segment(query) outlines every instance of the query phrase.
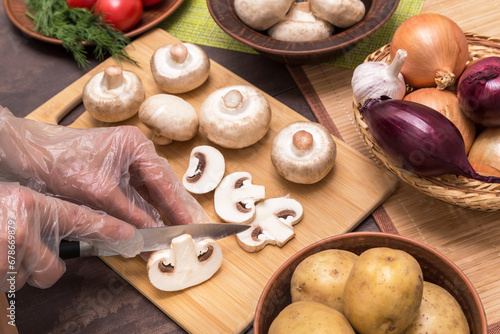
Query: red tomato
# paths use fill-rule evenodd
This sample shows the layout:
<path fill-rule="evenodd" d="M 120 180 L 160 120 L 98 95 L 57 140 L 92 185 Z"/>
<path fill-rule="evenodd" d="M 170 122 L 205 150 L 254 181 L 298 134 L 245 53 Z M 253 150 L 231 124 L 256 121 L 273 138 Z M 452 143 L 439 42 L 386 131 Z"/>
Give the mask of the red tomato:
<path fill-rule="evenodd" d="M 106 22 L 115 26 L 119 30 L 123 32 L 131 30 L 140 20 L 143 12 L 143 5 L 141 0 L 98 0 L 94 12 L 97 13 L 102 13 L 103 17 Z"/>
<path fill-rule="evenodd" d="M 90 10 L 94 4 L 95 4 L 96 0 L 66 0 L 66 3 L 68 7 L 73 8 L 86 8 Z"/>
<path fill-rule="evenodd" d="M 142 0 L 144 7 L 152 6 L 157 4 L 163 1 L 164 0 Z"/>

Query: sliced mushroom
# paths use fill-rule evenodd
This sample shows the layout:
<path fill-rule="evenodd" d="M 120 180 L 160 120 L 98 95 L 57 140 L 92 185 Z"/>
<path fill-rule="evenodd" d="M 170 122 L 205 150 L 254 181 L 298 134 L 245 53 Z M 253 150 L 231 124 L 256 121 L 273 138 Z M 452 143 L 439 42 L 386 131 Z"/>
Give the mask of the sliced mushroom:
<path fill-rule="evenodd" d="M 153 131 L 152 141 L 159 145 L 165 145 L 171 143 L 173 140 L 178 141 L 186 141 L 191 139 L 197 134 L 199 122 L 197 112 L 190 103 L 178 96 L 167 94 L 158 94 L 150 97 L 141 104 L 139 111 L 139 119 L 149 128 Z"/>
<path fill-rule="evenodd" d="M 175 94 L 188 92 L 200 86 L 208 79 L 210 70 L 210 61 L 207 55 L 199 46 L 189 43 L 179 43 L 175 44 L 169 44 L 159 48 L 154 53 L 150 61 L 151 72 L 155 81 L 160 88 L 168 93 Z"/>
<path fill-rule="evenodd" d="M 157 251 L 152 253 L 149 258 L 147 264 L 148 277 L 153 286 L 164 291 L 176 291 L 185 289 L 189 287 L 197 285 L 211 278 L 220 267 L 222 262 L 223 256 L 222 250 L 219 244 L 210 238 L 195 242 L 189 234 L 185 234 L 173 239 L 171 245 L 171 249 Z"/>
<path fill-rule="evenodd" d="M 271 107 L 264 95 L 257 88 L 247 85 L 236 85 L 222 88 L 217 90 L 209 95 L 204 101 L 200 109 L 200 132 L 204 134 L 209 140 L 225 148 L 243 148 L 252 145 L 264 137 L 270 127 L 271 117 Z"/>
<path fill-rule="evenodd" d="M 303 206 L 297 201 L 290 198 L 280 197 L 282 198 L 271 198 L 257 204 L 255 218 L 251 223 L 252 227 L 236 235 L 238 243 L 246 252 L 257 252 L 264 248 L 267 244 L 275 245 L 281 247 L 295 236 L 293 225 L 299 223 L 303 217 Z"/>
<path fill-rule="evenodd" d="M 105 122 L 116 122 L 123 121 L 135 115 L 138 111 L 141 104 L 145 98 L 145 90 L 141 80 L 134 72 L 123 70 L 120 66 L 112 65 L 107 67 L 102 71 L 97 73 L 85 84 L 82 94 L 83 103 L 88 113 L 98 120 Z"/>
<path fill-rule="evenodd" d="M 265 198 L 265 186 L 252 185 L 252 176 L 246 172 L 235 172 L 224 177 L 215 191 L 214 196 L 214 205 L 217 215 L 223 220 L 230 223 L 238 223 L 243 224 L 248 222 L 254 218 L 255 212 L 255 202 Z"/>
<path fill-rule="evenodd" d="M 318 17 L 312 13 L 309 1 L 302 2 L 295 2 L 292 6 L 290 10 L 286 15 L 283 20 L 271 27 L 268 31 L 268 35 L 273 38 L 278 40 L 298 42 L 319 40 L 330 37 L 333 33 L 334 29 L 330 23 Z"/>
<path fill-rule="evenodd" d="M 237 15 L 245 24 L 254 29 L 259 30 L 266 30 L 281 20 L 285 16 L 294 0 L 235 0 L 234 3 L 235 11 Z"/>
<path fill-rule="evenodd" d="M 196 194 L 204 194 L 214 190 L 223 178 L 225 170 L 225 159 L 221 152 L 212 146 L 204 145 L 195 147 L 191 152 L 188 167 L 182 179 L 184 187 L 190 192 Z"/>
<path fill-rule="evenodd" d="M 292 182 L 302 184 L 310 184 L 318 182 L 324 178 L 330 171 L 334 165 L 336 157 L 336 144 L 331 135 L 325 127 L 318 123 L 303 121 L 300 121 L 291 123 L 282 129 L 274 138 L 271 148 L 271 160 L 278 173 L 286 179 Z"/>
<path fill-rule="evenodd" d="M 357 23 L 362 20 L 365 14 L 365 4 L 360 0 L 309 0 L 311 3 L 311 7 L 314 14 L 339 28 L 347 28 Z"/>

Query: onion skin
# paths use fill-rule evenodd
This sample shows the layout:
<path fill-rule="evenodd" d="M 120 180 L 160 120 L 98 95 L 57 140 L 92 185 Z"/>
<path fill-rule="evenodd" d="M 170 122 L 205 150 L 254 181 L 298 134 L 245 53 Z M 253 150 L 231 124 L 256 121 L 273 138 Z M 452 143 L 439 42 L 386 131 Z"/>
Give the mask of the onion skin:
<path fill-rule="evenodd" d="M 375 140 L 388 156 L 403 168 L 418 175 L 425 176 L 439 176 L 447 174 L 461 175 L 470 178 L 489 183 L 500 183 L 500 178 L 479 175 L 472 167 L 467 159 L 464 142 L 460 133 L 455 125 L 443 115 L 431 108 L 415 102 L 400 100 L 392 100 L 386 97 L 379 99 L 368 100 L 360 110 Z"/>
<path fill-rule="evenodd" d="M 457 94 L 460 105 L 464 114 L 476 123 L 488 127 L 493 127 L 500 126 L 500 57 L 487 57 L 478 60 L 469 66 L 463 73 L 457 85 Z"/>
<path fill-rule="evenodd" d="M 491 175 L 500 177 L 500 126 L 495 128 L 486 128 L 478 135 L 470 151 L 468 157 L 471 164 L 478 173 L 485 175 Z"/>
<path fill-rule="evenodd" d="M 432 13 L 422 13 L 411 17 L 404 21 L 396 31 L 391 42 L 391 59 L 398 49 L 405 49 L 408 53 L 408 57 L 401 71 L 407 84 L 415 88 L 430 87 L 436 87 L 441 90 L 453 85 L 465 68 L 468 58 L 468 41 L 463 31 L 455 22 L 443 15 Z"/>
<path fill-rule="evenodd" d="M 476 135 L 476 125 L 462 113 L 458 99 L 456 95 L 450 91 L 446 90 L 438 90 L 434 88 L 421 88 L 410 93 L 404 97 L 404 100 L 411 101 L 423 104 L 439 112 L 449 119 L 459 130 L 464 140 L 466 152 L 469 152 Z"/>

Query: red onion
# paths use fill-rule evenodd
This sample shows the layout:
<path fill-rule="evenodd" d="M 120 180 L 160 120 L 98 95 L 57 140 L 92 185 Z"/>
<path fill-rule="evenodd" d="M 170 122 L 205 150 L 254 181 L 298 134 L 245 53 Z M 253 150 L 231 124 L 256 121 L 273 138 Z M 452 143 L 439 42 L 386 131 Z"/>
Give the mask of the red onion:
<path fill-rule="evenodd" d="M 385 97 L 377 99 L 368 100 L 360 111 L 369 127 L 371 133 L 378 144 L 386 154 L 403 168 L 422 176 L 438 176 L 446 174 L 460 175 L 485 182 L 500 183 L 500 178 L 491 176 L 483 176 L 478 174 L 469 163 L 465 150 L 465 145 L 462 137 L 456 126 L 444 116 L 430 107 L 412 101 L 394 100 Z"/>
<path fill-rule="evenodd" d="M 463 73 L 457 85 L 457 95 L 463 113 L 473 121 L 486 127 L 491 127 L 500 126 L 500 57 L 487 57 L 478 60 L 469 66 Z"/>

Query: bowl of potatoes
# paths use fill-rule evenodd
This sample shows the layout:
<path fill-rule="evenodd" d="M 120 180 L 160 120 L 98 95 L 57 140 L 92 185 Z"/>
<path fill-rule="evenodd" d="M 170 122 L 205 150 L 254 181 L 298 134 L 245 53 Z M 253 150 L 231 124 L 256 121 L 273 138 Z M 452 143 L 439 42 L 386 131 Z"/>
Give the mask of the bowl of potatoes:
<path fill-rule="evenodd" d="M 487 334 L 487 323 L 484 308 L 474 287 L 462 271 L 446 257 L 427 245 L 402 236 L 376 232 L 352 232 L 321 240 L 301 250 L 285 262 L 273 275 L 265 287 L 259 299 L 253 324 L 254 334 L 308 333 L 411 334 L 418 333 L 459 333 Z"/>

